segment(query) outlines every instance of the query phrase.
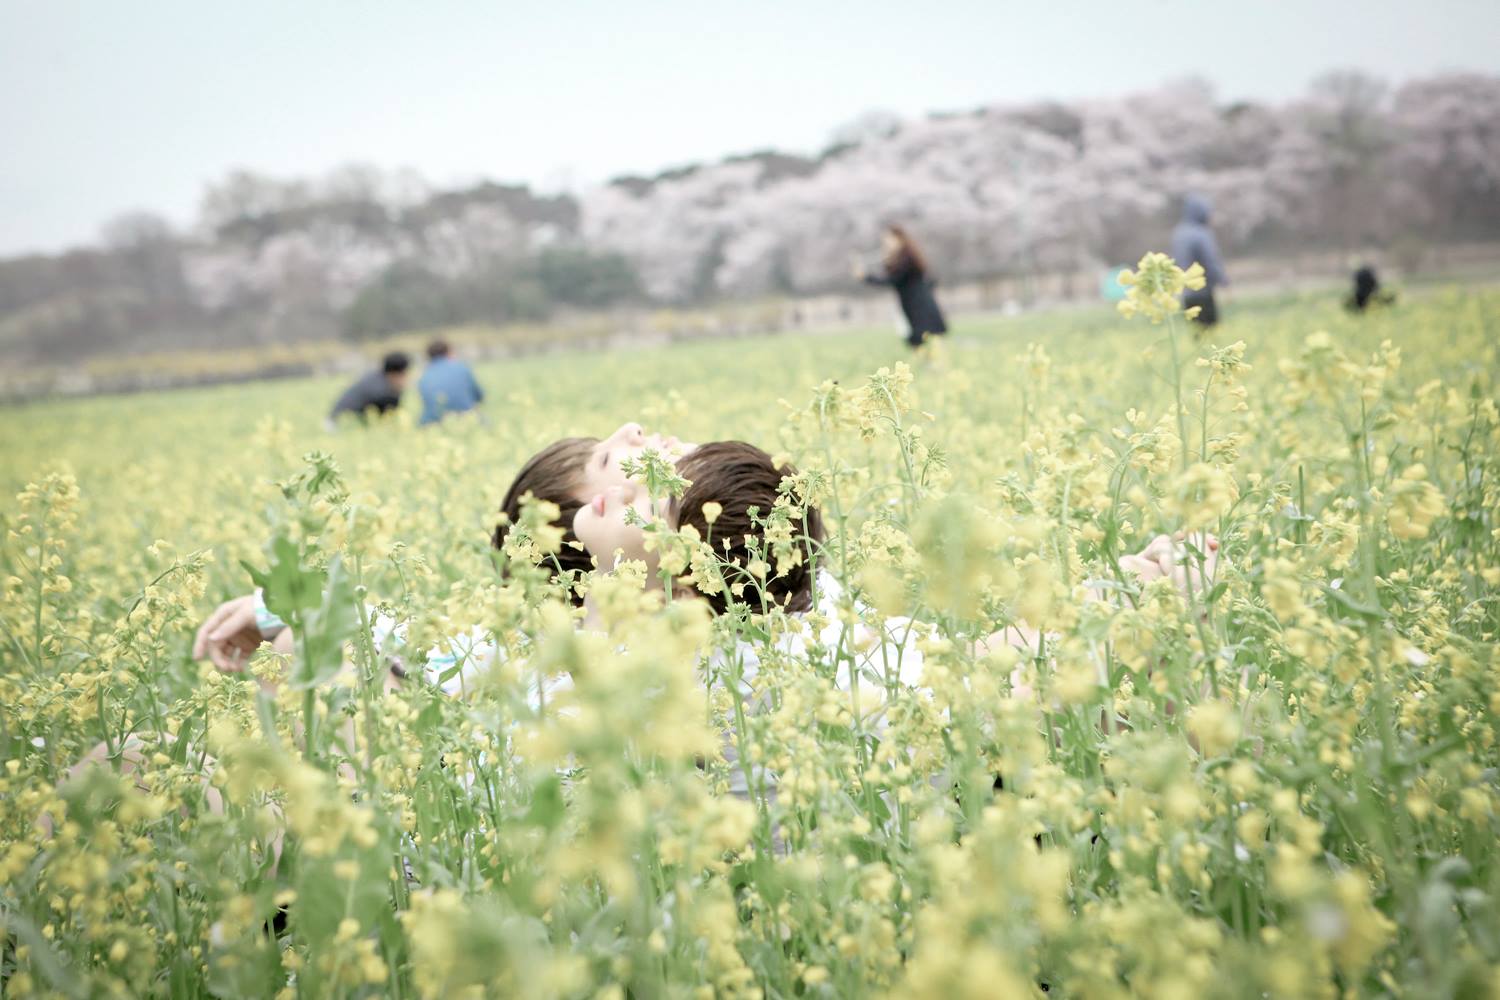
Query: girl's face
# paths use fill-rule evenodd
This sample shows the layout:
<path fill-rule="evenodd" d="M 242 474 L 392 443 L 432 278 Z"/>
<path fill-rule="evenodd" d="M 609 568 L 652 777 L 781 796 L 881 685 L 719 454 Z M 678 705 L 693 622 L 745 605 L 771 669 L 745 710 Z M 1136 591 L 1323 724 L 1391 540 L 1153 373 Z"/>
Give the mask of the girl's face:
<path fill-rule="evenodd" d="M 575 536 L 580 540 L 602 569 L 611 570 L 618 560 L 638 560 L 646 564 L 649 581 L 655 581 L 659 562 L 657 552 L 646 552 L 644 526 L 640 523 L 628 523 L 635 519 L 647 523 L 662 521 L 671 527 L 667 500 L 661 500 L 653 504 L 644 487 L 630 480 L 611 485 L 598 492 L 576 512 L 572 525 Z M 628 516 L 633 511 L 635 518 Z"/>
<path fill-rule="evenodd" d="M 671 461 L 675 461 L 694 449 L 697 445 L 683 442 L 674 436 L 646 433 L 638 422 L 626 422 L 612 434 L 595 445 L 586 462 L 573 498 L 586 505 L 612 487 L 623 487 L 631 482 L 621 467 L 628 460 L 638 460 L 647 449 L 658 452 Z"/>

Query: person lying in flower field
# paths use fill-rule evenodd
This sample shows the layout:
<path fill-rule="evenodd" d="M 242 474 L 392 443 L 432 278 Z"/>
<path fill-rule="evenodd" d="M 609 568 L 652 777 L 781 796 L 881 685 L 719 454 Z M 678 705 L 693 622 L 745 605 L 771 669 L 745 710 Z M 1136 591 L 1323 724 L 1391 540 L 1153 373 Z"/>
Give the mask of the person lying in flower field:
<path fill-rule="evenodd" d="M 922 625 L 895 617 L 871 626 L 872 610 L 859 603 L 861 621 L 851 631 L 839 605 L 843 588 L 818 564 L 824 539 L 821 516 L 815 507 L 793 501 L 798 472 L 751 444 L 729 441 L 698 446 L 645 431 L 630 422 L 605 439 L 569 438 L 553 443 L 528 460 L 507 491 L 493 542 L 512 561 L 537 563 L 585 609 L 584 629 L 599 623 L 584 574 L 638 566 L 644 587 L 675 600 L 703 600 L 716 616 L 731 611 L 792 615 L 778 630 L 778 648 L 787 655 L 806 658 L 809 644 L 835 650 L 840 688 L 852 687 L 854 672 L 863 671 L 878 687 L 886 682 L 878 665 L 896 663 L 895 675 L 906 688 L 920 688 Z M 192 652 L 223 670 L 239 671 L 262 642 L 275 639 L 281 652 L 291 651 L 293 638 L 256 592 L 220 605 L 198 630 Z M 1160 534 L 1140 552 L 1121 556 L 1119 566 L 1139 587 L 1165 577 L 1181 590 L 1212 585 L 1219 544 L 1211 535 L 1200 540 L 1208 561 L 1192 566 L 1182 542 Z M 423 656 L 426 676 L 453 694 L 494 664 L 499 647 L 476 629 Z M 1009 645 L 1027 653 L 1038 650 L 1039 632 L 1021 622 L 978 640 L 979 651 Z M 748 695 L 757 657 L 750 642 L 737 642 L 741 686 Z M 377 650 L 401 642 L 401 629 L 377 616 L 374 620 Z M 810 633 L 802 619 L 810 613 L 823 627 Z M 524 515 L 533 505 L 545 522 Z"/>
<path fill-rule="evenodd" d="M 507 492 L 504 507 L 516 504 L 514 520 L 504 510 L 493 540 L 518 571 L 530 560 L 581 603 L 579 628 L 605 632 L 604 613 L 595 598 L 599 577 L 621 577 L 656 601 L 701 602 L 715 617 L 727 617 L 738 625 L 703 649 L 698 682 L 735 708 L 721 741 L 726 791 L 765 810 L 776 801 L 780 777 L 772 767 L 740 765 L 748 757 L 742 733 L 748 719 L 770 709 L 767 682 L 783 669 L 832 669 L 835 688 L 851 698 L 850 710 L 861 725 L 880 733 L 889 702 L 900 691 L 927 697 L 923 650 L 933 628 L 905 617 L 886 618 L 860 601 L 845 602 L 838 580 L 818 565 L 824 540 L 820 511 L 797 500 L 798 472 L 753 445 L 731 441 L 692 446 L 627 424 L 608 437 L 563 439 L 532 456 Z M 453 695 L 474 688 L 507 657 L 499 641 L 477 628 L 415 658 L 405 649 L 402 628 L 372 613 L 375 649 L 390 668 L 383 681 L 388 690 L 406 678 L 409 663 L 420 663 L 422 679 Z M 193 655 L 210 659 L 222 670 L 239 671 L 262 642 L 273 639 L 283 653 L 294 648 L 291 632 L 265 606 L 258 592 L 221 605 L 197 632 Z M 1166 578 L 1180 589 L 1213 581 L 1219 542 L 1210 536 L 1201 540 L 1209 561 L 1199 568 L 1188 565 L 1184 546 L 1162 534 L 1140 552 L 1120 557 L 1120 568 L 1138 588 Z M 974 642 L 979 656 L 1014 649 L 1021 655 L 1037 656 L 1042 635 L 1019 622 Z M 537 677 L 525 693 L 527 711 L 566 710 L 572 679 L 565 675 Z M 1034 696 L 1020 665 L 1011 670 L 1009 695 L 1032 703 Z M 352 731 L 344 738 L 348 754 L 355 754 Z M 772 832 L 770 844 L 780 851 L 780 835 Z M 531 489 L 549 490 L 539 502 Z M 753 642 L 747 628 L 766 636 Z"/>
<path fill-rule="evenodd" d="M 760 613 L 775 607 L 791 613 L 807 613 L 815 604 L 815 590 L 838 592 L 833 576 L 815 570 L 823 533 L 817 508 L 790 505 L 784 488 L 796 478 L 795 468 L 777 465 L 768 453 L 742 442 L 718 442 L 700 447 L 644 430 L 632 421 L 605 438 L 568 438 L 548 446 L 528 460 L 507 491 L 494 541 L 497 550 L 511 545 L 513 558 L 535 557 L 554 577 L 570 583 L 593 568 L 607 573 L 628 560 L 643 565 L 646 587 L 660 589 L 670 580 L 675 599 L 702 598 L 720 615 L 734 602 Z M 282 621 L 266 608 L 258 592 L 220 604 L 198 630 L 193 647 L 194 658 L 211 660 L 220 670 L 239 671 L 262 643 L 281 637 L 280 651 L 291 651 L 291 637 Z M 1118 564 L 1141 585 L 1165 577 L 1186 590 L 1190 576 L 1199 588 L 1212 583 L 1219 545 L 1217 539 L 1205 537 L 1206 565 L 1193 567 L 1181 539 L 1158 534 L 1142 551 L 1121 556 Z M 526 531 L 511 534 L 527 502 L 539 502 L 555 512 L 541 529 L 557 534 L 540 553 Z M 997 635 L 1028 651 L 1036 647 L 1036 630 L 1018 624 Z M 645 467 L 681 494 L 652 493 L 639 475 L 643 457 L 656 460 Z M 429 668 L 452 664 L 446 655 L 435 652 L 428 658 Z M 704 544 L 693 550 L 676 544 L 682 534 Z M 587 605 L 581 588 L 569 587 L 570 596 Z M 772 553 L 768 531 L 779 535 L 779 551 Z M 382 637 L 395 631 L 391 622 L 378 623 Z M 672 552 L 668 572 L 663 572 L 663 547 Z M 773 574 L 762 556 L 777 560 Z M 665 459 L 676 459 L 670 472 Z"/>

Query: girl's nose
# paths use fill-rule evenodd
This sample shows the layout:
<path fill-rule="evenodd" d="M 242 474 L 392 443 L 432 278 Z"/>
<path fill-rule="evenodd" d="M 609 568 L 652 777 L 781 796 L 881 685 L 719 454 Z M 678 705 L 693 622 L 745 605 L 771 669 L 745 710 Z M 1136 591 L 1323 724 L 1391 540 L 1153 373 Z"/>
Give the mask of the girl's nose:
<path fill-rule="evenodd" d="M 606 446 L 629 446 L 629 441 L 633 428 L 639 425 L 631 423 L 626 423 L 621 425 L 605 439 Z"/>

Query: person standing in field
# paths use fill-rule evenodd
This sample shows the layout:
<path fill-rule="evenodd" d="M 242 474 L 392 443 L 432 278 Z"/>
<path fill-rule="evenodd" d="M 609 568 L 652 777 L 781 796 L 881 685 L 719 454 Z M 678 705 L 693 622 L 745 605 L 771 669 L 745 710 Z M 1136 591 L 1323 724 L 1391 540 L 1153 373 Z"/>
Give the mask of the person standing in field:
<path fill-rule="evenodd" d="M 352 413 L 363 422 L 369 418 L 369 411 L 374 410 L 377 416 L 390 411 L 401 405 L 401 394 L 406 388 L 406 381 L 411 362 L 405 351 L 392 351 L 381 360 L 379 368 L 362 377 L 352 385 L 338 398 L 324 423 L 331 428 L 341 413 Z"/>
<path fill-rule="evenodd" d="M 1353 274 L 1353 292 L 1344 305 L 1352 312 L 1362 313 L 1372 306 L 1381 306 L 1393 304 L 1395 300 L 1395 294 L 1382 289 L 1377 273 L 1372 265 L 1366 264 L 1359 267 Z"/>
<path fill-rule="evenodd" d="M 946 334 L 947 326 L 934 294 L 934 282 L 924 256 L 910 235 L 899 224 L 889 224 L 882 234 L 882 273 L 871 274 L 856 257 L 853 266 L 854 277 L 868 284 L 894 287 L 909 327 L 908 344 L 914 348 L 922 344 L 926 336 Z"/>
<path fill-rule="evenodd" d="M 1195 321 L 1205 329 L 1219 321 L 1214 293 L 1217 287 L 1229 284 L 1214 234 L 1209 225 L 1211 206 L 1205 197 L 1191 193 L 1184 200 L 1182 219 L 1173 231 L 1170 244 L 1170 253 L 1178 265 L 1185 270 L 1195 263 L 1201 265 L 1205 276 L 1205 286 L 1200 290 L 1189 290 L 1184 294 L 1184 308 L 1199 308 Z"/>
<path fill-rule="evenodd" d="M 424 425 L 439 422 L 446 414 L 471 411 L 482 402 L 484 395 L 469 365 L 452 357 L 450 345 L 442 339 L 435 339 L 427 347 L 428 363 L 418 383 L 418 390 L 424 406 L 419 422 Z"/>

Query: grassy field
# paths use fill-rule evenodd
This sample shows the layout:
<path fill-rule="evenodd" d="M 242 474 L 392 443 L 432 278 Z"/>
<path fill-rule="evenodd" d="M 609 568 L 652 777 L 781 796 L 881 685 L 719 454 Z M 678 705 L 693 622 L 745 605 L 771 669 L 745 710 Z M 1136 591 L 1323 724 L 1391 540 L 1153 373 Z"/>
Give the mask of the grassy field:
<path fill-rule="evenodd" d="M 1179 318 L 1161 326 L 1096 310 L 974 323 L 917 357 L 891 332 L 763 337 L 484 365 L 485 417 L 422 430 L 402 418 L 328 434 L 319 423 L 340 385 L 320 379 L 30 404 L 1 411 L 5 591 L 0 609 L 0 972 L 5 996 L 897 996 L 1500 996 L 1500 660 L 1497 656 L 1500 292 L 1454 287 L 1360 319 L 1328 299 L 1243 303 L 1200 342 Z M 660 603 L 607 580 L 609 638 L 579 638 L 542 581 L 502 578 L 487 540 L 501 496 L 523 459 L 559 435 L 605 434 L 627 419 L 698 441 L 739 437 L 789 457 L 806 473 L 831 529 L 826 566 L 846 585 L 846 624 L 902 614 L 923 623 L 921 686 L 897 684 L 894 663 L 849 689 L 834 678 L 858 653 L 852 638 L 792 659 L 768 650 L 766 635 L 797 623 L 728 615 L 710 623 L 693 602 Z M 477 625 L 511 651 L 504 667 L 459 699 L 415 683 L 383 697 L 366 624 L 309 605 L 296 652 L 255 661 L 274 689 L 190 661 L 192 632 L 217 603 L 253 587 L 244 563 L 294 586 L 377 606 L 408 625 L 411 649 Z M 1158 532 L 1211 530 L 1224 545 L 1217 575 L 1202 588 L 1134 587 L 1115 562 Z M 706 650 L 750 643 L 766 656 L 753 705 L 704 664 Z M 776 797 L 729 795 L 723 737 L 778 778 Z M 975 653 L 974 640 L 1014 621 L 1043 630 L 1038 649 Z M 68 767 L 99 744 L 144 757 L 134 777 Z M 538 710 L 517 693 L 563 671 L 574 689 Z"/>

